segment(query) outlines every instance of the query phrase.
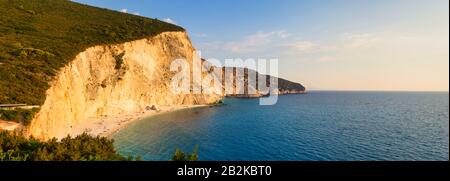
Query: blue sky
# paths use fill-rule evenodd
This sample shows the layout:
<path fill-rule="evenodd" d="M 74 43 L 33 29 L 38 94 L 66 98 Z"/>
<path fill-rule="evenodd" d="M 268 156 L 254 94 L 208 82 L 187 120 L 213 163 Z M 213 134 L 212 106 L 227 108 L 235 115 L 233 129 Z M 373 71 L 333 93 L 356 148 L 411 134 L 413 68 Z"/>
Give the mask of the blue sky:
<path fill-rule="evenodd" d="M 156 18 L 174 23 L 187 29 L 195 47 L 201 51 L 204 58 L 278 58 L 280 63 L 279 70 L 280 76 L 303 83 L 310 89 L 355 90 L 431 90 L 448 91 L 449 61 L 448 55 L 449 37 L 449 5 L 447 0 L 297 0 L 150 0 L 146 1 L 128 0 L 119 1 L 103 0 L 75 0 L 85 4 L 138 14 L 142 16 Z"/>

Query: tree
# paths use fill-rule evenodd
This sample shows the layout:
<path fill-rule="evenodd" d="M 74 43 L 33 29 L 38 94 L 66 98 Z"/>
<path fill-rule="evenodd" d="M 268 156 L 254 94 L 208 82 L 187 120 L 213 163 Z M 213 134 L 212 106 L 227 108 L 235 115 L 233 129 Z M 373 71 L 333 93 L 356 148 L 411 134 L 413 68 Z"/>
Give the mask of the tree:
<path fill-rule="evenodd" d="M 196 144 L 194 149 L 192 153 L 188 154 L 184 153 L 184 152 L 177 148 L 173 157 L 172 156 L 172 161 L 198 161 L 198 148 L 199 148 L 198 144 Z"/>
<path fill-rule="evenodd" d="M 194 150 L 188 157 L 188 161 L 198 161 L 198 146 L 199 148 L 198 144 L 197 144 L 194 149 Z"/>
<path fill-rule="evenodd" d="M 186 161 L 185 155 L 181 150 L 177 148 L 173 157 L 172 156 L 172 161 Z"/>

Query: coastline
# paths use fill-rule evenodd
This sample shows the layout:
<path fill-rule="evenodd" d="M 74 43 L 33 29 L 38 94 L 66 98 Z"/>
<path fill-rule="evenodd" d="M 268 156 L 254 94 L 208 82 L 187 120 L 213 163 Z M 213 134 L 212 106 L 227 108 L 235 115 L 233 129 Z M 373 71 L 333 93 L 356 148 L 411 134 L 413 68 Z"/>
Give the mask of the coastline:
<path fill-rule="evenodd" d="M 131 123 L 141 119 L 146 118 L 160 114 L 165 113 L 191 108 L 208 106 L 210 105 L 178 105 L 176 106 L 160 106 L 158 111 L 154 110 L 147 111 L 143 111 L 120 115 L 114 116 L 105 116 L 98 118 L 89 118 L 85 123 L 73 128 L 70 132 L 69 135 L 73 136 L 81 134 L 85 132 L 91 135 L 95 136 L 99 136 L 111 138 L 113 134 L 122 129 L 126 127 Z"/>

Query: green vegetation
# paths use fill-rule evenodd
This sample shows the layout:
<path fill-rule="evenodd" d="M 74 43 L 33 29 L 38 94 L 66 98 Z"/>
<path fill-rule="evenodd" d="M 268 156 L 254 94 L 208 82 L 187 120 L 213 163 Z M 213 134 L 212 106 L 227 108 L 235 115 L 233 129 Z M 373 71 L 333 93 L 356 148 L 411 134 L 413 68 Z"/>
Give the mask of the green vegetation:
<path fill-rule="evenodd" d="M 4 110 L 0 109 L 0 119 L 8 121 L 12 121 L 19 122 L 26 126 L 29 125 L 34 116 L 38 111 L 40 109 L 36 108 L 28 109 L 24 109 L 16 108 L 18 109 L 10 110 Z"/>
<path fill-rule="evenodd" d="M 87 48 L 96 45 L 115 44 L 153 36 L 165 31 L 185 31 L 181 27 L 167 23 L 161 21 L 105 9 L 97 8 L 64 0 L 0 0 L 0 104 L 15 103 L 21 103 L 31 105 L 42 105 L 45 99 L 45 92 L 49 87 L 48 83 L 60 68 L 64 66 L 78 54 Z M 116 68 L 120 69 L 123 60 L 117 58 Z"/>
<path fill-rule="evenodd" d="M 190 154 L 185 153 L 179 149 L 176 149 L 174 156 L 172 157 L 172 161 L 198 161 L 198 145 L 196 145 L 192 153 Z"/>
<path fill-rule="evenodd" d="M 134 159 L 131 157 L 124 157 L 117 153 L 113 146 L 113 141 L 103 137 L 92 137 L 85 133 L 76 137 L 72 138 L 68 136 L 60 141 L 53 139 L 46 142 L 43 142 L 33 138 L 28 139 L 22 136 L 1 130 L 0 135 L 0 161 L 105 161 L 103 160 L 112 161 L 139 160 L 139 158 Z"/>
<path fill-rule="evenodd" d="M 116 70 L 120 70 L 122 66 L 123 62 L 123 60 L 124 52 L 123 52 L 118 55 L 116 55 L 114 56 L 115 60 L 115 68 Z"/>

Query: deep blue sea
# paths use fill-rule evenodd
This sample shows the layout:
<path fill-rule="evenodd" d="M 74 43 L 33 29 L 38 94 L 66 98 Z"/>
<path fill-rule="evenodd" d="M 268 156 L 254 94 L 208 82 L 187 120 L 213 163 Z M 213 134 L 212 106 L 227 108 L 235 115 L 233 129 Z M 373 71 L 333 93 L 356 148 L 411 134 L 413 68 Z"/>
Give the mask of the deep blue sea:
<path fill-rule="evenodd" d="M 177 148 L 187 151 L 192 151 L 195 145 L 199 145 L 199 160 L 366 160 L 449 160 L 449 93 L 403 92 L 348 92 L 314 91 L 306 94 L 279 96 L 278 104 L 271 106 L 259 106 L 259 99 L 248 99 L 226 98 L 223 106 L 195 108 L 166 113 L 136 121 L 113 135 L 116 147 L 120 153 L 127 155 L 139 155 L 145 160 L 169 160 Z"/>

